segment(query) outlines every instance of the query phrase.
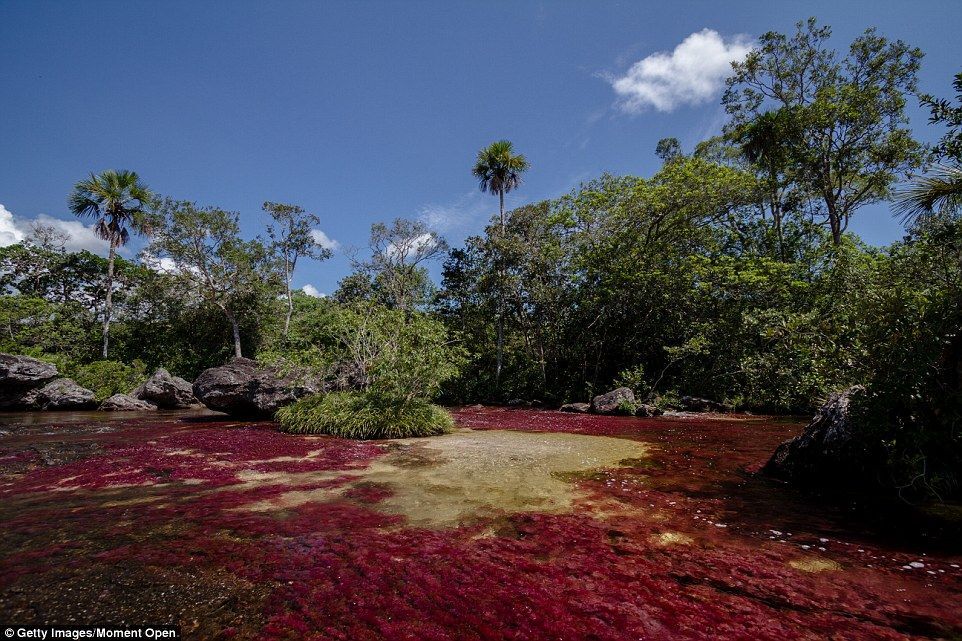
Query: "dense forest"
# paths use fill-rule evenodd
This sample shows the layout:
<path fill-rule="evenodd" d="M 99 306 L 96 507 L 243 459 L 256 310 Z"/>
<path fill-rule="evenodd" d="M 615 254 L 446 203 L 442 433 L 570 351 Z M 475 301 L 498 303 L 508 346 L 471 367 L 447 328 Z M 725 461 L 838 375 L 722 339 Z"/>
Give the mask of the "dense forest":
<path fill-rule="evenodd" d="M 868 30 L 845 49 L 833 49 L 830 30 L 810 19 L 791 34 L 766 33 L 745 60 L 734 64 L 723 101 L 729 118 L 721 134 L 688 150 L 666 137 L 655 150 L 663 165 L 650 177 L 602 175 L 558 198 L 504 211 L 504 193 L 523 189 L 523 176 L 538 167 L 502 140 L 481 151 L 473 169 L 482 189 L 499 198 L 501 209 L 484 231 L 453 248 L 422 222 L 402 218 L 372 227 L 369 246 L 332 296 L 318 299 L 291 288 L 296 265 L 330 257 L 310 236 L 317 217 L 294 204 L 264 203 L 265 233 L 251 240 L 242 237 L 236 212 L 156 196 L 133 172 L 106 172 L 79 182 L 68 204 L 110 243 L 110 256 L 68 252 L 56 230 L 37 225 L 28 240 L 0 249 L 2 351 L 47 359 L 102 398 L 132 388 L 160 365 L 187 379 L 238 355 L 335 377 L 362 378 L 365 397 L 328 395 L 299 409 L 355 415 L 418 402 L 418 416 L 441 427 L 447 418 L 433 413 L 429 401 L 503 403 L 515 398 L 558 405 L 624 385 L 641 399 L 670 408 L 680 394 L 709 398 L 738 411 L 808 414 L 832 392 L 858 383 L 866 388 L 858 408 L 866 457 L 865 475 L 884 486 L 943 495 L 959 490 L 962 354 L 962 74 L 955 77 L 955 100 L 918 94 L 916 78 L 923 52 Z M 866 206 L 887 201 L 906 224 L 904 240 L 883 248 L 868 246 L 846 228 Z M 914 100 L 928 109 L 941 141 L 928 147 L 914 140 L 905 109 Z M 144 235 L 148 245 L 136 261 L 116 255 L 132 234 Z M 428 267 L 440 263 L 442 279 L 432 283 Z"/>

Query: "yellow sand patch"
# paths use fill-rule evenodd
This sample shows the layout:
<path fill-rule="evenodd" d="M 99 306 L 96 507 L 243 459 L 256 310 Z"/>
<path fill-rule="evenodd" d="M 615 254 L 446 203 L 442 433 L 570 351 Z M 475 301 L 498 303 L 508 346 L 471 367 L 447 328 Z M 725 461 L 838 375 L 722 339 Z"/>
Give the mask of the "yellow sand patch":
<path fill-rule="evenodd" d="M 553 513 L 570 511 L 578 495 L 574 484 L 564 479 L 565 475 L 599 469 L 617 467 L 625 460 L 642 458 L 647 452 L 645 444 L 627 439 L 562 433 L 535 433 L 493 430 L 487 431 L 460 430 L 444 436 L 392 441 L 391 452 L 362 469 L 302 474 L 242 471 L 236 476 L 245 484 L 283 484 L 351 477 L 350 483 L 335 487 L 310 490 L 293 490 L 270 500 L 253 503 L 243 508 L 258 511 L 291 508 L 309 502 L 326 502 L 361 484 L 384 486 L 391 495 L 371 507 L 389 514 L 404 516 L 410 525 L 426 527 L 448 527 L 485 517 L 508 513 L 532 511 Z"/>
<path fill-rule="evenodd" d="M 693 538 L 680 532 L 667 531 L 653 535 L 650 539 L 652 543 L 659 546 L 682 545 L 689 545 L 694 542 Z"/>
<path fill-rule="evenodd" d="M 807 558 L 791 560 L 789 564 L 792 568 L 806 572 L 814 573 L 826 571 L 838 571 L 842 569 L 840 565 L 832 560 L 821 558 L 811 557 Z"/>

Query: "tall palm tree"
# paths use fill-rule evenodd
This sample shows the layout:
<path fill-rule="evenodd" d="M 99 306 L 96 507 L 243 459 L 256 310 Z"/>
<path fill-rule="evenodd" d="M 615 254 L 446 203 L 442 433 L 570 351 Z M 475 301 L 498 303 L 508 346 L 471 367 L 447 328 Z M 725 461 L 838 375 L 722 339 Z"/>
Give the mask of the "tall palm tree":
<path fill-rule="evenodd" d="M 499 195 L 500 209 L 500 224 L 503 232 L 505 225 L 505 217 L 504 198 L 505 194 L 519 187 L 521 183 L 521 175 L 531 166 L 523 155 L 513 153 L 513 144 L 505 139 L 493 143 L 479 151 L 472 175 L 479 179 L 481 191 Z"/>
<path fill-rule="evenodd" d="M 95 220 L 94 229 L 98 236 L 109 243 L 108 271 L 107 275 L 105 305 L 102 327 L 102 357 L 106 359 L 108 353 L 109 331 L 112 313 L 112 295 L 116 250 L 127 243 L 130 237 L 129 228 L 139 233 L 143 231 L 143 217 L 153 196 L 149 189 L 141 182 L 137 173 L 125 170 L 107 170 L 98 175 L 92 173 L 88 179 L 77 182 L 69 198 L 69 209 L 80 218 L 91 218 Z"/>
<path fill-rule="evenodd" d="M 503 235 L 505 228 L 505 211 L 504 198 L 505 194 L 519 187 L 522 181 L 521 176 L 531 166 L 523 155 L 513 153 L 513 144 L 505 139 L 492 143 L 479 151 L 472 173 L 480 182 L 481 191 L 498 195 L 500 208 L 500 228 Z M 499 385 L 503 361 L 503 344 L 504 340 L 503 321 L 503 295 L 499 294 L 497 314 L 497 339 L 495 385 Z M 503 281 L 503 267 L 499 265 L 498 273 Z"/>
<path fill-rule="evenodd" d="M 895 210 L 902 218 L 904 222 L 909 223 L 937 212 L 952 214 L 962 210 L 962 165 L 935 164 L 927 174 L 914 179 L 907 188 L 896 195 Z"/>

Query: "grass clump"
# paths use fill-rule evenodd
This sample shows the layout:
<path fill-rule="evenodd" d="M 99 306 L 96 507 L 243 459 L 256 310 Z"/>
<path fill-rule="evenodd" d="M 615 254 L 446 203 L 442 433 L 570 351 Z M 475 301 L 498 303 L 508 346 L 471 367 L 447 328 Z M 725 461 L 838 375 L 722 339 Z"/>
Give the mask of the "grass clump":
<path fill-rule="evenodd" d="M 307 397 L 279 410 L 276 416 L 283 431 L 300 434 L 325 434 L 347 438 L 362 439 L 381 439 L 429 436 L 442 434 L 453 428 L 453 420 L 445 410 L 421 398 L 407 400 L 385 397 L 369 392 L 351 392 L 345 391 Z"/>

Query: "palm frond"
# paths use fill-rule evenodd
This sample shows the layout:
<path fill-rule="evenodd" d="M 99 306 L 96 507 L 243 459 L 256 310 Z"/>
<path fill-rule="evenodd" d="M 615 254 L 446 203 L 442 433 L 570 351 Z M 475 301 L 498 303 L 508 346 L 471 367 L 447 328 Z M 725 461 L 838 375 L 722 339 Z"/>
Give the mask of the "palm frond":
<path fill-rule="evenodd" d="M 962 166 L 937 164 L 925 175 L 913 179 L 907 187 L 896 194 L 894 205 L 895 212 L 905 224 L 911 224 L 920 218 L 939 213 L 952 215 L 962 209 Z"/>

